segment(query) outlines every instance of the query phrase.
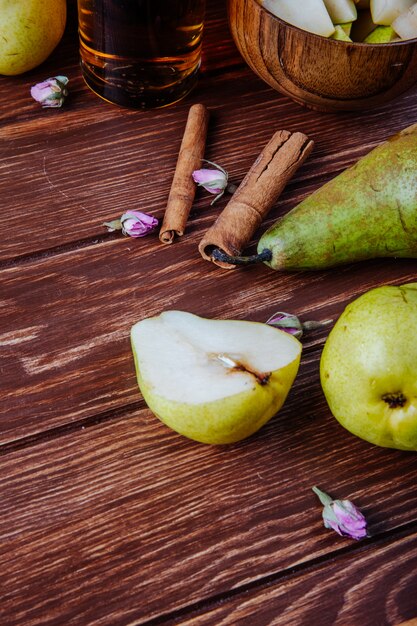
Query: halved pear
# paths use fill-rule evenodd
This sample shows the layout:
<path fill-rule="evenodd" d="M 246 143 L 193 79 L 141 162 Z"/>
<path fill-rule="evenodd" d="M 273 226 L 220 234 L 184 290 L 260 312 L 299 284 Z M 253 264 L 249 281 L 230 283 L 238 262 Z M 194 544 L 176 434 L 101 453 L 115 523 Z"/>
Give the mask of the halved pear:
<path fill-rule="evenodd" d="M 392 24 L 392 26 L 396 33 L 403 39 L 408 39 L 417 38 L 417 3 L 415 3 L 404 13 L 399 16 Z"/>
<path fill-rule="evenodd" d="M 414 4 L 415 0 L 370 0 L 370 8 L 373 20 L 376 24 L 389 26 L 398 17 Z"/>
<path fill-rule="evenodd" d="M 335 29 L 323 0 L 303 0 L 302 9 L 299 5 L 299 2 L 292 0 L 263 0 L 262 5 L 273 14 L 287 22 L 304 30 L 326 37 L 330 37 L 333 33 Z"/>
<path fill-rule="evenodd" d="M 291 335 L 266 324 L 235 320 L 208 320 L 183 311 L 167 311 L 155 317 L 145 319 L 132 326 L 131 339 L 139 387 L 146 402 L 153 413 L 163 422 L 177 432 L 197 441 L 210 444 L 227 444 L 246 438 L 263 426 L 282 406 L 298 371 L 301 353 L 301 343 Z"/>
<path fill-rule="evenodd" d="M 353 0 L 324 0 L 325 5 L 332 21 L 335 24 L 340 24 L 354 21 L 357 17 L 357 10 L 355 4 Z"/>

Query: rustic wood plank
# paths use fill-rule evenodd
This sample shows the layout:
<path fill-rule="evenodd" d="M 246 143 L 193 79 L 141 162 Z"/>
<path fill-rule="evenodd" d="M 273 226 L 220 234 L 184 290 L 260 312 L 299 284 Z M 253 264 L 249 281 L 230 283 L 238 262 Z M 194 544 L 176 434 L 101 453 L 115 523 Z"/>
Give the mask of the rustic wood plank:
<path fill-rule="evenodd" d="M 278 96 L 245 70 L 236 70 L 219 77 L 210 77 L 201 82 L 199 90 L 190 98 L 171 109 L 145 113 L 118 109 L 92 98 L 87 107 L 85 89 L 79 77 L 72 80 L 72 99 L 63 110 L 50 112 L 33 110 L 28 117 L 14 118 L 1 130 L 0 151 L 2 170 L 0 186 L 5 223 L 13 223 L 16 215 L 25 214 L 25 228 L 11 228 L 0 249 L 0 259 L 12 258 L 79 240 L 96 237 L 105 233 L 102 223 L 130 208 L 139 208 L 161 218 L 169 192 L 182 133 L 190 104 L 201 100 L 209 107 L 212 114 L 206 158 L 222 163 L 237 182 L 241 180 L 263 147 L 278 128 L 304 132 L 316 140 L 316 150 L 288 188 L 288 192 L 310 183 L 303 193 L 321 184 L 392 134 L 415 120 L 417 116 L 417 100 L 410 94 L 394 105 L 360 118 L 349 118 L 350 133 L 344 137 L 347 120 L 344 116 L 324 116 L 302 109 L 287 99 Z M 204 205 L 198 201 L 195 210 L 201 210 Z M 381 128 L 381 115 L 388 119 Z M 293 196 L 291 206 L 299 199 Z M 35 106 L 27 102 L 26 109 Z M 248 129 L 248 117 L 252 120 Z"/>
<path fill-rule="evenodd" d="M 393 103 L 362 116 L 348 115 L 325 115 L 306 110 L 266 86 L 245 66 L 233 69 L 239 60 L 227 29 L 224 3 L 220 1 L 210 4 L 206 44 L 206 71 L 196 91 L 186 100 L 171 108 L 147 112 L 125 110 L 102 102 L 85 87 L 79 72 L 75 19 L 71 21 L 65 40 L 45 65 L 24 76 L 0 79 L 0 171 L 0 192 L 5 224 L 16 224 L 16 215 L 25 215 L 25 228 L 10 227 L 0 249 L 0 260 L 7 260 L 75 242 L 106 235 L 102 223 L 129 208 L 140 208 L 161 218 L 171 183 L 181 137 L 190 104 L 201 100 L 212 110 L 212 116 L 206 157 L 223 163 L 237 182 L 242 179 L 259 152 L 278 128 L 305 132 L 317 142 L 314 154 L 287 191 L 281 211 L 292 205 L 299 199 L 296 192 L 305 194 L 360 157 L 378 143 L 417 118 L 417 100 L 413 91 Z M 29 85 L 56 71 L 61 72 L 67 73 L 71 81 L 71 95 L 65 107 L 59 111 L 42 110 L 28 95 Z M 195 205 L 198 212 L 207 204 L 201 201 Z"/>
<path fill-rule="evenodd" d="M 316 483 L 334 495 L 351 498 L 365 511 L 374 538 L 417 520 L 417 494 L 415 489 L 416 455 L 377 448 L 349 435 L 322 411 L 316 389 L 309 387 L 308 400 L 304 391 L 298 389 L 298 414 L 286 410 L 251 439 L 228 447 L 203 446 L 171 433 L 145 410 L 137 410 L 112 421 L 73 432 L 5 455 L 0 461 L 2 480 L 0 507 L 1 622 L 9 625 L 62 624 L 138 624 L 243 586 L 256 584 L 266 577 L 291 573 L 291 568 L 333 555 L 330 571 L 338 569 L 337 551 L 354 549 L 357 558 L 357 544 L 324 529 L 321 519 L 321 509 L 310 487 Z M 402 576 L 412 582 L 414 574 L 413 561 L 404 563 Z M 363 544 L 364 553 L 374 554 L 374 546 Z M 340 561 L 338 581 L 344 568 Z"/>
<path fill-rule="evenodd" d="M 380 260 L 317 273 L 276 273 L 264 266 L 229 271 L 220 269 L 201 259 L 197 249 L 201 228 L 192 225 L 188 236 L 172 246 L 161 246 L 155 233 L 146 242 L 117 236 L 100 244 L 46 258 L 1 271 L 0 341 L 2 345 L 2 395 L 5 400 L 0 407 L 0 442 L 12 441 L 136 402 L 141 398 L 137 388 L 129 342 L 130 327 L 138 320 L 166 309 L 188 310 L 206 317 L 252 319 L 264 322 L 276 309 L 298 313 L 304 319 L 335 319 L 353 296 L 381 283 L 403 283 L 415 280 L 416 260 Z M 328 329 L 306 340 L 320 338 L 319 349 Z M 317 389 L 319 384 L 318 375 L 314 383 Z M 295 414 L 299 408 L 295 404 L 292 409 Z"/>
<path fill-rule="evenodd" d="M 411 619 L 417 612 L 416 586 L 417 582 L 417 534 L 413 532 L 400 538 L 394 537 L 371 546 L 367 549 L 360 548 L 311 570 L 301 572 L 255 591 L 248 591 L 229 601 L 223 600 L 208 611 L 197 611 L 186 618 L 169 619 L 165 624 L 187 626 L 197 625 L 202 626 L 216 624 L 215 626 L 263 624 L 285 626 L 318 623 L 322 626 L 396 626 L 417 626 L 417 618 Z"/>

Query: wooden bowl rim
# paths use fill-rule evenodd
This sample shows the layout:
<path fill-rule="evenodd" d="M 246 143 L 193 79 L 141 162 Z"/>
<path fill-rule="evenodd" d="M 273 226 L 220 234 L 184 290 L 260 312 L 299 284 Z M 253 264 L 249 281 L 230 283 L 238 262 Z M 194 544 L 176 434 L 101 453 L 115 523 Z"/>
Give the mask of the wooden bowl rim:
<path fill-rule="evenodd" d="M 274 20 L 289 28 L 304 34 L 306 33 L 310 36 L 317 39 L 331 42 L 331 45 L 336 44 L 344 46 L 348 46 L 361 47 L 369 49 L 379 49 L 382 47 L 398 47 L 406 45 L 417 44 L 417 38 L 389 42 L 376 44 L 360 42 L 355 42 L 353 41 L 349 42 L 341 40 L 332 39 L 329 37 L 325 37 L 300 28 L 285 21 L 272 13 L 257 0 L 250 0 L 258 5 L 260 9 L 270 16 Z"/>

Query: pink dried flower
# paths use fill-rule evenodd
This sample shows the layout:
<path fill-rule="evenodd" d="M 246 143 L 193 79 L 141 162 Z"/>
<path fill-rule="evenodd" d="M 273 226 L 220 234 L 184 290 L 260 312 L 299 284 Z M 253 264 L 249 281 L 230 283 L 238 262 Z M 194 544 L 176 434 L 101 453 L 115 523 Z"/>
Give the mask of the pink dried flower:
<path fill-rule="evenodd" d="M 52 77 L 31 87 L 31 96 L 45 108 L 58 108 L 62 106 L 68 93 L 67 86 L 69 79 L 65 76 L 55 76 L 57 77 Z"/>
<path fill-rule="evenodd" d="M 214 194 L 218 194 L 223 193 L 227 185 L 227 175 L 223 172 L 218 170 L 210 169 L 200 169 L 194 171 L 192 175 L 193 176 L 193 180 L 205 189 L 210 193 Z"/>
<path fill-rule="evenodd" d="M 158 221 L 155 217 L 139 211 L 129 210 L 123 214 L 119 220 L 104 223 L 110 232 L 117 230 L 122 230 L 122 234 L 135 238 L 143 237 L 154 230 L 158 225 Z"/>
<path fill-rule="evenodd" d="M 321 322 L 311 321 L 301 322 L 297 316 L 289 313 L 279 311 L 273 314 L 266 322 L 268 324 L 295 336 L 297 339 L 301 339 L 305 331 L 317 329 L 321 328 L 331 323 L 334 320 L 325 320 Z"/>
<path fill-rule="evenodd" d="M 273 326 L 293 335 L 300 340 L 303 334 L 303 328 L 301 323 L 298 317 L 294 315 L 288 313 L 282 312 L 277 312 L 268 319 L 266 323 L 269 325 Z"/>
<path fill-rule="evenodd" d="M 366 519 L 359 509 L 349 500 L 334 500 L 328 495 L 316 487 L 313 487 L 313 491 L 319 498 L 324 507 L 322 515 L 325 527 L 335 530 L 339 535 L 357 540 L 363 539 L 368 536 Z"/>
<path fill-rule="evenodd" d="M 217 169 L 202 169 L 196 170 L 192 173 L 193 181 L 210 193 L 216 195 L 211 204 L 212 204 L 222 196 L 226 190 L 233 194 L 237 187 L 228 184 L 228 173 L 220 166 L 210 161 L 203 160 L 213 166 Z"/>

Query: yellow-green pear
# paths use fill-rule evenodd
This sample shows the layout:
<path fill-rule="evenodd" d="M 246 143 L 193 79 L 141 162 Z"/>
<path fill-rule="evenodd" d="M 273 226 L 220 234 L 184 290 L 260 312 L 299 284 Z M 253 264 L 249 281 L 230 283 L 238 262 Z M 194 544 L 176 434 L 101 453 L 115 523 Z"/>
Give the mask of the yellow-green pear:
<path fill-rule="evenodd" d="M 30 70 L 41 64 L 51 53 L 59 42 L 63 34 L 66 21 L 66 0 L 0 0 L 0 74 L 7 75 L 17 75 Z"/>
<path fill-rule="evenodd" d="M 417 124 L 402 131 L 376 148 L 350 168 L 322 187 L 280 219 L 264 233 L 258 244 L 258 255 L 250 260 L 263 261 L 273 269 L 284 270 L 315 270 L 328 268 L 345 263 L 380 257 L 417 257 Z M 232 257 L 224 261 L 233 263 L 237 261 Z"/>
<path fill-rule="evenodd" d="M 405 450 L 417 451 L 417 282 L 398 286 L 385 286 L 372 289 L 349 304 L 336 323 L 327 340 L 322 353 L 320 367 L 321 384 L 332 414 L 344 427 L 357 436 L 377 445 Z"/>
<path fill-rule="evenodd" d="M 153 413 L 170 428 L 191 439 L 208 444 L 226 444 L 236 442 L 253 434 L 275 415 L 284 403 L 298 370 L 301 352 L 301 343 L 290 334 L 266 324 L 236 320 L 208 320 L 183 311 L 166 311 L 158 316 L 145 319 L 132 326 L 131 339 L 139 387 L 146 402 Z"/>

